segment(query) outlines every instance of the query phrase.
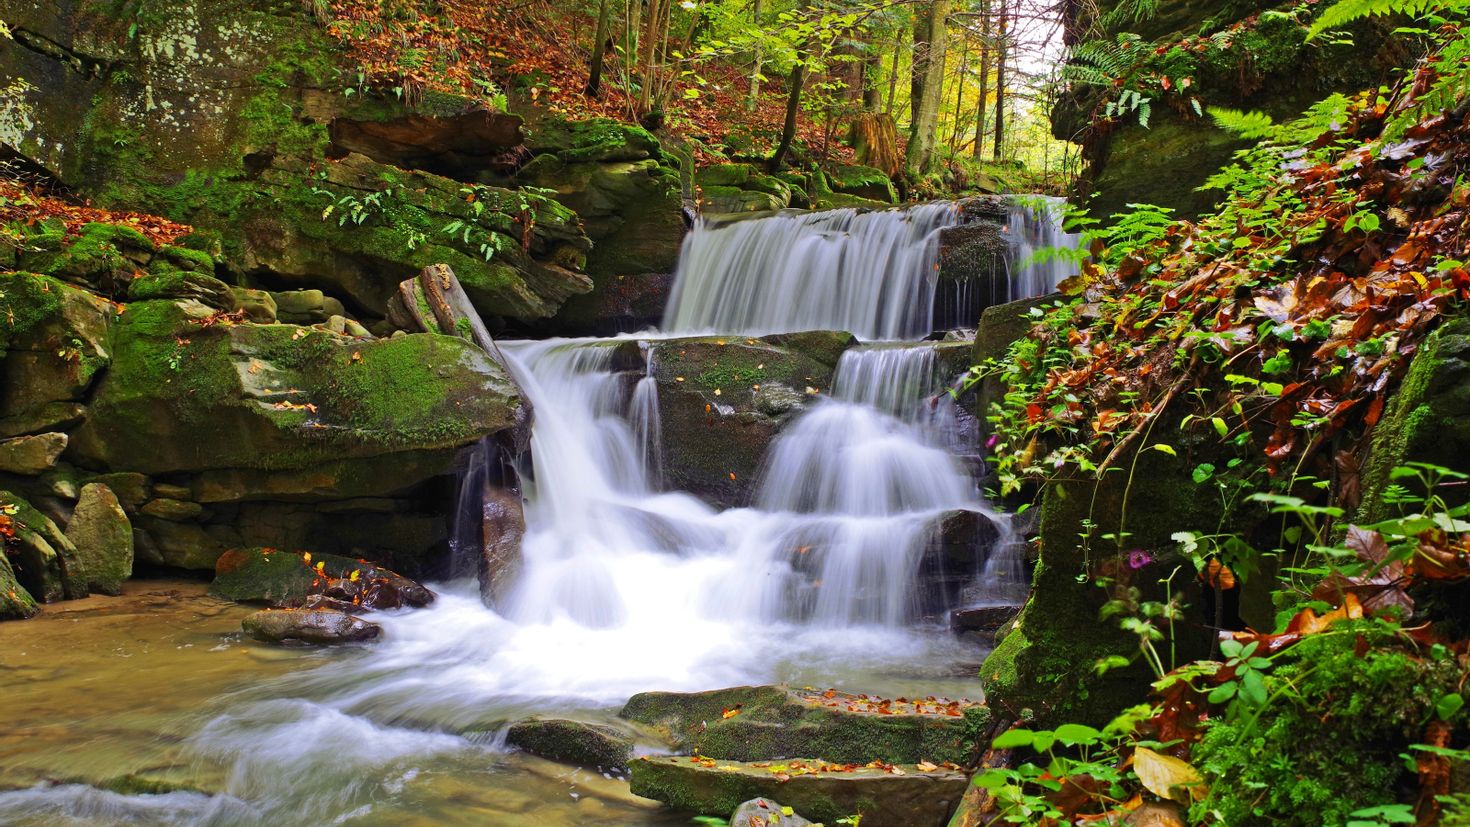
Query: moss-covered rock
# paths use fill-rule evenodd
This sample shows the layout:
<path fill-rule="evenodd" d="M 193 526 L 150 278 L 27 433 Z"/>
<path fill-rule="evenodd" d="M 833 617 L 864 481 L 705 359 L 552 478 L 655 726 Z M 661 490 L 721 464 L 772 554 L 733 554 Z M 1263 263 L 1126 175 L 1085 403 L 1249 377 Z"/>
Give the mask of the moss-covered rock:
<path fill-rule="evenodd" d="M 894 702 L 832 690 L 824 692 L 776 686 L 752 686 L 693 693 L 648 692 L 633 696 L 619 714 L 626 719 L 654 726 L 684 750 L 712 758 L 752 761 L 814 755 L 835 762 L 864 764 L 873 761 L 892 763 L 942 762 L 967 762 L 970 750 L 962 711 L 978 704 L 940 699 Z"/>
<path fill-rule="evenodd" d="M 911 764 L 886 769 L 840 766 L 823 770 L 823 762 L 816 760 L 749 763 L 682 757 L 644 758 L 631 762 L 631 791 L 636 795 L 659 800 L 678 810 L 726 818 L 744 802 L 756 797 L 778 798 L 795 810 L 828 823 L 860 814 L 863 824 L 875 827 L 943 827 L 969 781 L 962 773 L 944 770 L 923 772 Z"/>
<path fill-rule="evenodd" d="M 35 599 L 45 603 L 88 596 L 85 571 L 73 544 L 49 517 L 45 516 L 24 499 L 9 491 L 0 491 L 0 515 L 8 516 L 11 535 L 5 540 L 5 554 L 9 557 L 15 580 Z"/>
<path fill-rule="evenodd" d="M 567 163 L 622 161 L 635 161 L 663 158 L 659 141 L 649 132 L 639 127 L 608 119 L 592 119 L 579 121 L 545 118 L 530 126 L 525 143 L 527 149 L 536 154 L 555 154 Z"/>
<path fill-rule="evenodd" d="M 47 276 L 16 272 L 0 274 L 0 347 L 5 355 L 0 365 L 0 431 L 9 434 L 31 433 L 52 427 L 72 424 L 80 415 L 79 405 L 110 359 L 109 330 L 115 311 L 111 304 L 93 294 Z"/>
<path fill-rule="evenodd" d="M 35 600 L 26 588 L 19 582 L 16 572 L 9 559 L 9 551 L 0 552 L 0 620 L 26 619 L 38 613 L 40 609 Z"/>
<path fill-rule="evenodd" d="M 695 181 L 700 189 L 700 202 L 702 211 L 715 214 L 776 211 L 790 206 L 793 187 L 785 180 L 769 175 L 749 164 L 719 164 L 697 170 Z"/>
<path fill-rule="evenodd" d="M 558 718 L 534 717 L 513 723 L 507 730 L 506 743 L 531 754 L 551 760 L 599 769 L 606 772 L 625 772 L 633 755 L 634 741 L 632 735 L 612 726 Z"/>
<path fill-rule="evenodd" d="M 888 204 L 898 203 L 898 196 L 890 177 L 882 171 L 871 167 L 856 165 L 839 165 L 827 171 L 827 180 L 831 190 L 836 193 L 855 196 Z"/>
<path fill-rule="evenodd" d="M 112 595 L 119 595 L 122 583 L 131 577 L 134 559 L 134 543 L 132 526 L 117 496 L 105 484 L 91 483 L 81 487 L 78 501 L 71 520 L 67 523 L 65 535 L 76 546 L 77 556 L 85 572 L 90 591 Z"/>
<path fill-rule="evenodd" d="M 771 408 L 765 403 L 776 385 L 809 400 L 829 392 L 838 359 L 856 340 L 846 332 L 812 332 L 769 336 L 758 339 L 737 336 L 650 340 L 654 377 L 658 384 L 665 475 L 670 486 L 695 493 L 713 503 L 726 506 L 746 504 L 770 442 L 797 411 L 794 407 Z"/>
<path fill-rule="evenodd" d="M 0 441 L 0 471 L 28 476 L 37 476 L 55 467 L 62 452 L 66 447 L 68 440 L 66 433 L 51 432 L 37 435 L 17 437 Z"/>
<path fill-rule="evenodd" d="M 262 603 L 275 607 L 300 607 L 312 594 L 329 594 L 329 581 L 343 580 L 367 588 L 377 585 L 393 594 L 391 605 L 421 607 L 433 601 L 434 594 L 419 584 L 394 572 L 360 560 L 324 554 L 311 555 L 295 552 L 256 548 L 229 551 L 220 557 L 216 565 L 216 577 L 210 587 L 211 593 L 237 602 Z M 371 600 L 361 600 L 359 604 L 366 609 L 376 607 Z"/>
<path fill-rule="evenodd" d="M 381 481 L 380 490 L 398 490 L 443 471 L 455 449 L 514 424 L 520 401 L 512 382 L 487 354 L 458 338 L 424 334 L 367 342 L 313 329 L 284 325 L 198 324 L 212 312 L 196 302 L 149 301 L 132 304 L 116 328 L 113 366 L 94 394 L 91 417 L 73 434 L 72 452 L 94 466 L 150 474 L 230 469 L 290 471 L 393 453 L 408 461 L 399 478 Z"/>

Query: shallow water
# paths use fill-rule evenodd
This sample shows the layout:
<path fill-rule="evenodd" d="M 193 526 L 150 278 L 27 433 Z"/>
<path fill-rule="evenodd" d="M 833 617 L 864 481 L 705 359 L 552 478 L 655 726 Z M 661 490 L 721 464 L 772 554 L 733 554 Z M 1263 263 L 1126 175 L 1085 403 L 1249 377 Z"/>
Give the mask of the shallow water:
<path fill-rule="evenodd" d="M 649 640 L 643 656 L 607 631 L 570 623 L 512 624 L 481 606 L 470 585 L 438 586 L 442 597 L 429 609 L 378 614 L 386 638 L 373 646 L 315 650 L 271 647 L 241 639 L 238 623 L 251 609 L 208 597 L 201 582 L 137 581 L 119 598 L 96 597 L 52 606 L 32 621 L 0 625 L 0 662 L 7 726 L 0 729 L 0 794 L 0 824 L 36 827 L 59 825 L 576 825 L 683 825 L 690 820 L 628 793 L 626 782 L 507 750 L 498 739 L 502 723 L 529 714 L 568 714 L 589 720 L 610 717 L 629 695 L 645 689 L 700 689 L 777 680 L 891 694 L 972 694 L 979 653 L 939 632 L 902 631 L 856 635 L 776 624 L 736 629 L 681 664 L 651 657 L 670 640 Z M 142 783 L 165 794 L 122 794 L 102 788 L 138 790 Z M 683 641 L 689 630 L 674 623 L 668 628 Z"/>

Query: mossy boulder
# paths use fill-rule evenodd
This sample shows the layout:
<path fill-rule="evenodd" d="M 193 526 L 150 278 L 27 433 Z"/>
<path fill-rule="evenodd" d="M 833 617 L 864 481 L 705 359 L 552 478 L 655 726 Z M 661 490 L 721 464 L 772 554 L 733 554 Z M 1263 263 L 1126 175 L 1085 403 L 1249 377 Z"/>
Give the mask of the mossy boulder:
<path fill-rule="evenodd" d="M 433 601 L 433 593 L 418 583 L 394 572 L 364 561 L 327 554 L 313 554 L 257 548 L 232 550 L 220 556 L 216 564 L 216 577 L 209 589 L 213 595 L 244 603 L 261 603 L 274 607 L 301 607 L 311 595 L 330 594 L 330 581 L 346 581 L 367 588 L 376 586 L 391 593 L 391 605 L 422 607 Z M 376 606 L 369 598 L 356 602 L 365 610 Z"/>
<path fill-rule="evenodd" d="M 20 252 L 18 267 L 108 293 L 123 291 L 135 275 L 139 273 L 153 257 L 155 245 L 135 228 L 114 224 L 94 222 L 84 225 L 75 237 L 63 234 L 55 237 L 49 228 L 29 239 Z"/>
<path fill-rule="evenodd" d="M 678 810 L 726 819 L 744 802 L 754 798 L 777 798 L 799 812 L 827 823 L 858 815 L 870 827 L 943 827 L 969 782 L 961 772 L 945 770 L 923 771 L 912 765 L 877 768 L 830 765 L 816 759 L 752 763 L 712 760 L 699 757 L 644 757 L 631 763 L 631 791 L 636 795 L 659 800 Z"/>
<path fill-rule="evenodd" d="M 887 700 L 833 690 L 819 691 L 777 686 L 752 686 L 693 693 L 648 692 L 633 696 L 619 713 L 622 718 L 656 727 L 682 749 L 711 758 L 751 761 L 810 755 L 841 763 L 921 763 L 967 762 L 971 748 L 966 736 L 965 710 L 979 705 L 972 702 L 943 699 Z"/>
<path fill-rule="evenodd" d="M 29 476 L 37 476 L 55 467 L 62 452 L 67 446 L 68 438 L 65 433 L 52 432 L 0 440 L 0 471 Z"/>
<path fill-rule="evenodd" d="M 29 273 L 0 273 L 0 350 L 5 355 L 0 365 L 0 435 L 32 433 L 60 426 L 69 426 L 80 418 L 81 406 L 95 381 L 110 361 L 109 329 L 116 312 L 110 303 L 91 293 L 50 277 Z"/>
<path fill-rule="evenodd" d="M 5 553 L 9 558 L 14 578 L 29 595 L 41 603 L 84 597 L 88 594 L 86 574 L 82 563 L 73 544 L 51 519 L 40 512 L 28 501 L 9 491 L 0 491 L 0 513 L 8 517 L 11 534 L 5 541 Z"/>
<path fill-rule="evenodd" d="M 234 311 L 239 305 L 231 286 L 205 272 L 188 271 L 160 267 L 133 281 L 128 287 L 128 298 L 132 301 L 143 301 L 155 299 L 193 299 L 207 306 L 223 311 Z"/>
<path fill-rule="evenodd" d="M 122 583 L 132 576 L 134 557 L 134 541 L 131 523 L 116 495 L 105 484 L 89 483 L 81 488 L 74 512 L 66 527 L 65 535 L 74 544 L 78 558 L 85 572 L 89 591 L 117 596 L 120 592 Z"/>
<path fill-rule="evenodd" d="M 0 552 L 0 620 L 28 619 L 38 613 L 40 609 L 36 601 L 25 587 L 20 583 L 16 572 L 9 559 L 10 551 Z"/>
<path fill-rule="evenodd" d="M 746 505 L 771 441 L 800 409 L 792 406 L 772 407 L 768 404 L 776 387 L 810 402 L 829 392 L 839 356 L 857 340 L 843 332 L 812 332 L 751 338 L 738 336 L 650 340 L 654 377 L 658 385 L 665 475 L 671 487 L 690 491 L 717 505 Z"/>
<path fill-rule="evenodd" d="M 772 800 L 764 798 L 756 798 L 742 803 L 730 817 L 729 827 L 801 827 L 809 827 L 813 823 L 794 812 L 794 808 L 786 807 Z"/>
<path fill-rule="evenodd" d="M 663 158 L 661 148 L 656 137 L 645 129 L 610 119 L 593 119 L 574 121 L 548 117 L 534 123 L 528 128 L 524 146 L 531 152 L 537 154 L 554 154 L 567 163 L 634 161 Z"/>
<path fill-rule="evenodd" d="M 881 170 L 871 167 L 856 165 L 839 165 L 826 172 L 828 185 L 833 192 L 860 197 L 889 204 L 897 203 L 898 199 L 896 190 L 890 177 Z"/>
<path fill-rule="evenodd" d="M 506 743 L 534 755 L 556 761 L 599 769 L 605 772 L 625 772 L 634 750 L 634 740 L 631 734 L 605 724 L 594 724 L 562 718 L 535 717 L 514 722 L 507 730 Z"/>
<path fill-rule="evenodd" d="M 399 490 L 445 470 L 455 449 L 515 424 L 521 402 L 513 383 L 485 352 L 458 338 L 425 333 L 371 342 L 292 325 L 200 324 L 213 311 L 197 302 L 148 301 L 131 304 L 116 329 L 112 367 L 93 395 L 92 414 L 73 434 L 71 450 L 90 466 L 151 474 L 232 469 L 294 471 L 393 453 L 405 460 L 399 478 L 381 480 L 379 490 Z"/>
<path fill-rule="evenodd" d="M 717 214 L 726 213 L 763 212 L 783 209 L 791 204 L 793 186 L 785 180 L 769 175 L 749 164 L 718 164 L 699 169 L 695 176 L 695 182 L 700 188 L 701 207 L 704 212 Z"/>

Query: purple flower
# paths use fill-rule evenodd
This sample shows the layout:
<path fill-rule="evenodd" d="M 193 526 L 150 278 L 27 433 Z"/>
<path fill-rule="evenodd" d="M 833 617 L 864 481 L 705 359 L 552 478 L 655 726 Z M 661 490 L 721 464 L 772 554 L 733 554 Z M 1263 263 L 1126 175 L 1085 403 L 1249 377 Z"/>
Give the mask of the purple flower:
<path fill-rule="evenodd" d="M 1142 568 L 1152 562 L 1153 558 L 1145 551 L 1141 549 L 1136 549 L 1129 552 L 1127 556 L 1127 564 L 1130 569 L 1137 570 Z"/>
<path fill-rule="evenodd" d="M 998 434 L 992 434 L 986 441 L 985 446 L 987 450 L 992 449 L 998 444 L 1000 438 Z"/>

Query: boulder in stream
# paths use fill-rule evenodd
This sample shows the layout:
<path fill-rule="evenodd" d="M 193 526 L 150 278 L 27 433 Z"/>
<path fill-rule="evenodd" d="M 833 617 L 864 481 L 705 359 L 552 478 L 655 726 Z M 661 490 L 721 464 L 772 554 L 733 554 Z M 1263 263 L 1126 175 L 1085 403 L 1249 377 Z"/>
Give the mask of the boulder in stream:
<path fill-rule="evenodd" d="M 132 525 L 118 498 L 107 485 L 95 482 L 84 485 L 72 517 L 66 527 L 66 535 L 74 544 L 86 575 L 89 590 L 116 596 L 120 592 L 122 583 L 131 577 L 134 559 L 134 543 Z"/>
<path fill-rule="evenodd" d="M 514 722 L 508 729 L 506 743 L 528 753 L 550 760 L 599 769 L 608 772 L 626 772 L 633 753 L 634 740 L 631 734 L 609 725 L 587 723 L 569 719 L 541 717 L 537 716 Z"/>
<path fill-rule="evenodd" d="M 829 823 L 860 813 L 864 827 L 944 827 L 969 782 L 962 772 L 942 769 L 924 770 L 914 765 L 877 764 L 873 766 L 831 763 L 809 759 L 754 763 L 720 760 L 699 756 L 642 757 L 631 764 L 631 789 L 634 794 L 664 802 L 674 808 L 700 814 L 723 817 L 753 798 L 777 798 L 794 810 Z"/>
<path fill-rule="evenodd" d="M 242 619 L 242 630 L 252 638 L 263 642 L 278 643 L 334 644 L 366 641 L 378 638 L 382 631 L 380 626 L 343 612 L 330 609 L 284 609 L 263 609 Z"/>
<path fill-rule="evenodd" d="M 970 747 L 966 734 L 966 710 L 985 710 L 980 703 L 939 698 L 887 699 L 830 690 L 824 691 L 777 686 L 748 686 L 694 693 L 650 692 L 634 695 L 619 714 L 625 719 L 653 726 L 682 749 L 712 758 L 755 761 L 816 754 L 830 761 L 959 764 L 968 760 Z"/>

